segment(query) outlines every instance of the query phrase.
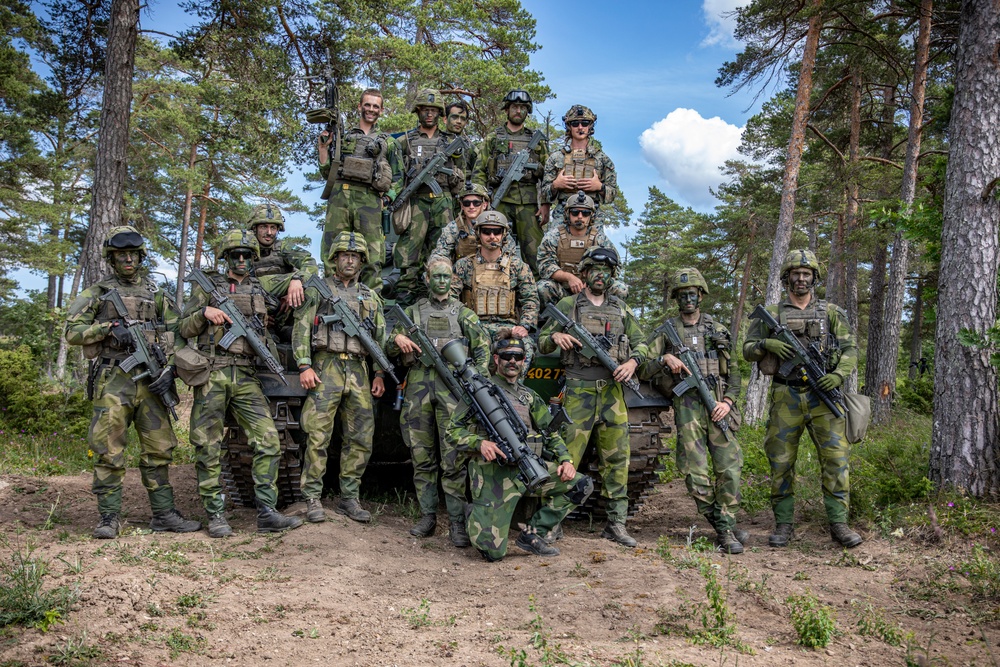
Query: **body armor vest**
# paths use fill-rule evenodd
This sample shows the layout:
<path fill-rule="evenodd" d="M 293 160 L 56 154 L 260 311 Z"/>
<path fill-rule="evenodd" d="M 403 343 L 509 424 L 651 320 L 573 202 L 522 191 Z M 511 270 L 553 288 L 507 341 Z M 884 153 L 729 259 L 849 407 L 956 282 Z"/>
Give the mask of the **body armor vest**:
<path fill-rule="evenodd" d="M 835 369 L 840 359 L 840 353 L 837 341 L 829 330 L 829 322 L 827 314 L 828 305 L 826 301 L 813 298 L 805 309 L 779 307 L 779 322 L 793 333 L 802 345 L 807 349 L 814 343 L 818 343 L 819 350 L 825 361 L 825 367 L 827 371 Z M 782 362 L 769 353 L 758 365 L 763 374 L 775 375 Z M 770 362 L 767 357 L 773 358 Z"/>
<path fill-rule="evenodd" d="M 324 324 L 318 321 L 313 325 L 312 342 L 312 350 L 365 356 L 367 352 L 357 337 L 347 336 L 339 322 Z M 350 286 L 346 287 L 338 280 L 327 279 L 327 283 L 335 295 L 341 298 L 362 322 L 369 317 L 374 317 L 374 303 L 369 287 L 356 281 Z M 317 309 L 317 317 L 333 314 L 333 307 L 324 298 Z"/>
<path fill-rule="evenodd" d="M 560 269 L 579 277 L 578 266 L 585 252 L 595 244 L 597 231 L 592 224 L 585 236 L 573 236 L 566 226 L 562 226 L 559 230 L 559 239 L 557 249 L 557 257 Z"/>
<path fill-rule="evenodd" d="M 482 256 L 477 255 L 472 259 L 473 269 L 472 284 L 463 291 L 463 302 L 482 318 L 512 320 L 516 318 L 515 295 L 512 288 L 511 275 L 511 256 L 504 253 L 497 262 L 480 261 Z"/>
<path fill-rule="evenodd" d="M 509 168 L 517 154 L 528 146 L 534 133 L 525 129 L 516 134 L 511 133 L 505 124 L 496 129 L 496 141 L 494 152 L 490 155 L 488 165 L 489 182 L 492 187 L 498 185 L 502 180 L 507 168 Z M 526 170 L 523 177 L 518 183 L 527 184 L 534 184 L 537 180 L 536 172 Z M 539 164 L 541 159 L 537 147 L 530 152 L 529 162 Z"/>
<path fill-rule="evenodd" d="M 524 423 L 528 431 L 527 444 L 537 456 L 541 457 L 543 448 L 543 438 L 535 429 L 531 417 L 532 395 L 527 388 L 519 384 L 514 389 L 507 382 L 494 382 L 502 390 L 516 413 Z"/>
<path fill-rule="evenodd" d="M 596 158 L 585 149 L 576 149 L 564 152 L 564 172 L 567 176 L 578 179 L 594 177 L 596 169 Z"/>
<path fill-rule="evenodd" d="M 680 317 L 674 318 L 673 322 L 684 343 L 696 357 L 699 368 L 704 377 L 713 376 L 720 380 L 717 386 L 724 385 L 728 375 L 728 335 L 724 338 L 716 331 L 712 317 L 703 314 L 695 325 L 686 325 Z M 716 390 L 720 398 L 724 391 L 724 386 L 721 391 Z"/>
<path fill-rule="evenodd" d="M 424 331 L 439 353 L 448 342 L 463 337 L 459 316 L 462 306 L 461 302 L 454 300 L 449 300 L 445 308 L 435 307 L 428 298 L 423 298 L 418 303 L 414 313 L 415 317 L 414 323 Z"/>
<path fill-rule="evenodd" d="M 595 336 L 606 336 L 611 343 L 608 354 L 619 363 L 629 360 L 630 351 L 629 341 L 625 331 L 625 316 L 623 304 L 618 298 L 605 294 L 605 301 L 599 306 L 594 306 L 582 291 L 576 298 L 572 318 Z M 575 350 L 561 352 L 564 367 L 583 368 L 602 366 L 598 360 L 585 358 Z"/>
<path fill-rule="evenodd" d="M 128 312 L 127 319 L 141 322 L 145 325 L 143 332 L 148 343 L 162 345 L 165 353 L 170 354 L 173 348 L 173 332 L 167 332 L 161 317 L 156 312 L 155 294 L 160 290 L 154 282 L 144 279 L 135 284 L 122 282 L 115 278 L 99 282 L 104 294 L 116 288 Z M 131 353 L 127 350 L 119 349 L 112 346 L 113 338 L 109 336 L 102 341 L 82 346 L 85 358 L 91 359 L 101 356 L 119 360 L 126 358 Z M 123 320 L 109 301 L 101 302 L 94 321 L 100 323 Z"/>
<path fill-rule="evenodd" d="M 338 179 L 370 186 L 380 193 L 388 191 L 391 180 L 391 173 L 388 173 L 388 165 L 385 155 L 385 138 L 383 134 L 364 134 L 360 129 L 356 128 L 345 134 L 342 142 L 341 167 L 337 175 Z M 375 155 L 370 155 L 369 150 Z"/>
<path fill-rule="evenodd" d="M 254 275 L 258 277 L 283 274 L 293 272 L 294 268 L 287 263 L 281 252 L 280 241 L 275 241 L 270 249 L 261 248 L 261 258 L 253 262 L 253 269 Z M 267 255 L 263 255 L 266 251 Z"/>
<path fill-rule="evenodd" d="M 442 152 L 450 141 L 450 135 L 438 131 L 432 139 L 416 129 L 407 132 L 405 136 L 408 149 L 405 158 L 405 169 L 408 174 L 416 175 L 423 169 L 427 162 L 435 156 L 438 152 Z M 439 172 L 434 176 L 439 185 L 447 191 L 449 187 L 447 174 Z M 450 155 L 442 166 L 448 168 L 454 168 L 454 160 Z"/>
<path fill-rule="evenodd" d="M 478 240 L 474 231 L 471 226 L 466 220 L 464 216 L 461 215 L 456 218 L 456 224 L 458 233 L 452 259 L 455 262 L 462 258 L 474 255 L 478 248 Z"/>
<path fill-rule="evenodd" d="M 250 321 L 256 316 L 261 322 L 266 322 L 267 308 L 264 290 L 254 277 L 245 278 L 241 283 L 232 282 L 224 275 L 216 273 L 208 275 L 219 290 L 228 296 L 237 306 L 242 314 Z M 225 335 L 226 329 L 225 325 L 215 325 L 209 322 L 205 330 L 197 338 L 198 349 L 209 356 L 255 356 L 253 349 L 244 337 L 239 337 L 227 351 L 217 346 L 217 342 Z"/>

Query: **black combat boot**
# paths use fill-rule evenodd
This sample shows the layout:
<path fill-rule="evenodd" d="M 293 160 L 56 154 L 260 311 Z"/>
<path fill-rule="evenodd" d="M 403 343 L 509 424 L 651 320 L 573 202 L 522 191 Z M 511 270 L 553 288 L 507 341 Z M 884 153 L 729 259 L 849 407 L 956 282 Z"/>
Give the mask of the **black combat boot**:
<path fill-rule="evenodd" d="M 743 546 L 734 535 L 733 530 L 727 530 L 718 531 L 716 535 L 716 544 L 719 550 L 724 553 L 735 554 L 740 554 L 744 551 Z"/>
<path fill-rule="evenodd" d="M 465 519 L 465 517 L 459 518 L 452 518 L 450 522 L 449 533 L 450 540 L 453 545 L 458 548 L 463 548 L 471 546 L 471 541 L 468 534 Z"/>
<path fill-rule="evenodd" d="M 521 531 L 514 544 L 521 549 L 536 555 L 543 556 L 556 556 L 561 553 L 557 548 L 549 545 L 536 533 L 532 532 Z"/>
<path fill-rule="evenodd" d="M 232 536 L 233 532 L 228 522 L 222 513 L 209 515 L 208 531 L 210 538 L 222 538 Z"/>
<path fill-rule="evenodd" d="M 769 536 L 768 543 L 770 547 L 786 547 L 794 535 L 793 526 L 789 523 L 780 523 L 777 524 L 773 533 Z"/>
<path fill-rule="evenodd" d="M 282 531 L 296 528 L 302 525 L 301 519 L 294 517 L 284 515 L 271 508 L 264 505 L 258 505 L 257 528 L 257 532 L 282 532 Z"/>
<path fill-rule="evenodd" d="M 409 534 L 415 537 L 425 538 L 434 534 L 437 523 L 435 514 L 423 514 L 417 524 L 416 524 L 409 530 Z"/>
<path fill-rule="evenodd" d="M 150 528 L 155 532 L 166 532 L 185 533 L 199 531 L 202 527 L 200 521 L 186 520 L 177 509 L 172 509 L 164 512 L 155 513 L 150 523 Z"/>
<path fill-rule="evenodd" d="M 118 513 L 107 513 L 101 515 L 101 520 L 99 524 L 93 532 L 92 536 L 96 539 L 113 539 L 117 537 L 120 531 L 122 524 Z"/>
<path fill-rule="evenodd" d="M 848 524 L 841 522 L 837 522 L 830 525 L 831 536 L 834 541 L 847 548 L 852 548 L 860 545 L 863 541 L 862 537 L 857 533 L 849 528 Z"/>

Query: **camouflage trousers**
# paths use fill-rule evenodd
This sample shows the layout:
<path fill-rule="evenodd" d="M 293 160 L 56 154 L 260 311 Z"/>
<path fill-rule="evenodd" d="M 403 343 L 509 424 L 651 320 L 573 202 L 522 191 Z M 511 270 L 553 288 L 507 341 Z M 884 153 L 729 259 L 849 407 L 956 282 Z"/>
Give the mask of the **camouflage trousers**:
<path fill-rule="evenodd" d="M 489 337 L 491 354 L 489 364 L 489 371 L 494 374 L 497 370 L 492 357 L 492 351 L 498 332 L 504 328 L 509 329 L 519 325 L 518 322 L 508 321 L 491 321 L 484 319 L 480 319 L 480 325 Z M 535 353 L 534 342 L 530 336 L 523 338 L 525 345 L 525 361 L 523 377 L 531 365 Z"/>
<path fill-rule="evenodd" d="M 159 398 L 149 392 L 147 380 L 136 382 L 118 367 L 105 366 L 97 379 L 92 419 L 89 431 L 89 446 L 94 458 L 94 476 L 92 490 L 98 499 L 98 509 L 101 514 L 120 513 L 123 481 L 126 472 L 125 459 L 128 426 L 134 424 L 139 438 L 140 446 L 139 470 L 142 482 L 147 491 L 153 514 L 174 509 L 173 491 L 169 481 L 169 466 L 177 443 L 166 409 Z"/>
<path fill-rule="evenodd" d="M 410 227 L 400 236 L 393 249 L 394 266 L 400 270 L 400 278 L 396 288 L 396 294 L 406 296 L 399 302 L 409 304 L 426 295 L 426 287 L 422 279 L 427 260 L 435 247 L 442 230 L 451 221 L 452 197 L 447 192 L 440 195 L 422 194 L 412 196 L 409 202 L 411 219 Z"/>
<path fill-rule="evenodd" d="M 190 439 L 196 453 L 196 467 L 199 489 L 204 507 L 209 515 L 224 511 L 221 477 L 221 459 L 225 417 L 228 410 L 245 433 L 253 452 L 252 475 L 256 500 L 261 504 L 274 509 L 277 502 L 276 480 L 279 468 L 280 446 L 278 434 L 272 419 L 269 404 L 252 369 L 236 365 L 212 370 L 207 383 L 194 389 L 194 404 L 192 409 Z"/>
<path fill-rule="evenodd" d="M 328 251 L 340 232 L 355 232 L 363 236 L 367 245 L 369 260 L 362 268 L 359 279 L 372 289 L 382 290 L 381 268 L 385 262 L 385 239 L 381 222 L 382 205 L 379 194 L 374 190 L 363 185 L 345 184 L 337 184 L 331 192 L 328 202 L 321 246 L 321 254 L 325 275 L 334 275 L 334 268 Z"/>
<path fill-rule="evenodd" d="M 600 476 L 602 497 L 606 498 L 608 521 L 616 523 L 625 523 L 628 509 L 627 485 L 630 461 L 630 449 L 628 411 L 621 385 L 613 380 L 595 381 L 566 379 L 563 406 L 572 422 L 564 425 L 561 432 L 574 465 L 579 467 L 585 451 L 593 438 L 599 458 L 598 471 Z"/>
<path fill-rule="evenodd" d="M 539 308 L 543 310 L 548 303 L 556 303 L 563 298 L 572 295 L 571 291 L 562 283 L 549 279 L 543 279 L 536 283 L 539 296 Z M 628 286 L 620 280 L 612 279 L 611 283 L 607 292 L 612 295 L 622 299 L 626 299 L 628 295 Z"/>
<path fill-rule="evenodd" d="M 323 481 L 327 466 L 328 451 L 338 411 L 341 417 L 342 435 L 339 480 L 340 494 L 343 499 L 358 499 L 361 481 L 371 456 L 374 431 L 373 402 L 367 366 L 363 359 L 329 352 L 315 352 L 313 356 L 313 367 L 322 383 L 309 391 L 301 412 L 301 426 L 307 434 L 307 443 L 301 479 L 301 489 L 305 499 L 320 499 L 323 491 Z"/>
<path fill-rule="evenodd" d="M 449 516 L 454 520 L 463 518 L 466 498 L 468 452 L 459 451 L 444 434 L 459 404 L 445 384 L 438 380 L 435 371 L 416 366 L 408 372 L 403 406 L 400 417 L 403 438 L 410 450 L 414 473 L 414 484 L 421 514 L 435 514 L 438 506 L 438 483 L 439 475 Z"/>
<path fill-rule="evenodd" d="M 810 390 L 774 384 L 771 393 L 771 407 L 764 445 L 771 469 L 771 503 L 777 523 L 793 523 L 795 468 L 800 438 L 805 427 L 817 449 L 820 466 L 825 510 L 830 523 L 847 521 L 849 505 L 849 457 L 850 447 L 845 435 L 846 419 L 835 417 L 826 405 Z"/>
<path fill-rule="evenodd" d="M 520 246 L 522 258 L 529 266 L 533 275 L 538 277 L 537 252 L 543 236 L 543 231 L 539 221 L 535 214 L 538 209 L 537 204 L 521 205 L 501 202 L 494 208 L 508 218 L 512 232 Z"/>
<path fill-rule="evenodd" d="M 485 461 L 478 454 L 468 464 L 472 500 L 467 519 L 467 530 L 473 545 L 492 559 L 499 560 L 506 555 L 510 524 L 519 499 L 526 493 L 526 487 L 517 477 L 518 468 Z M 551 479 L 532 494 L 545 501 L 531 518 L 526 530 L 545 536 L 574 509 L 585 502 L 593 488 L 593 481 L 585 475 L 578 473 L 568 483 L 561 480 L 556 471 L 559 465 L 554 462 L 544 461 Z"/>
<path fill-rule="evenodd" d="M 674 399 L 675 421 L 677 428 L 676 460 L 678 472 L 683 475 L 688 493 L 694 498 L 699 514 L 711 515 L 716 526 L 721 529 L 732 529 L 736 524 L 735 515 L 740 503 L 740 482 L 743 459 L 741 448 L 734 438 L 730 440 L 722 430 L 710 420 L 707 410 L 695 392 L 691 391 L 681 397 Z M 714 482 L 711 474 L 714 470 Z"/>

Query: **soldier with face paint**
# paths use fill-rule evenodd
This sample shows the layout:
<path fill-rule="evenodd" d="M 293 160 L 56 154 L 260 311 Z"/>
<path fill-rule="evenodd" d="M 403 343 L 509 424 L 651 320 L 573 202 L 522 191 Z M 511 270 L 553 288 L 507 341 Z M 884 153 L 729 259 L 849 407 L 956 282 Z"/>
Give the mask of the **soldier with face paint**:
<path fill-rule="evenodd" d="M 175 509 L 172 488 L 169 481 L 169 466 L 177 443 L 162 396 L 174 390 L 173 351 L 178 317 L 170 298 L 139 270 L 146 256 L 145 240 L 133 226 L 119 226 L 111 229 L 101 253 L 114 270 L 114 276 L 96 283 L 81 293 L 71 306 L 65 332 L 67 343 L 83 346 L 84 355 L 92 360 L 90 373 L 94 412 L 87 439 L 94 461 L 93 493 L 97 496 L 100 522 L 92 534 L 95 539 L 117 538 L 123 522 L 120 515 L 128 426 L 134 422 L 140 445 L 139 470 L 153 513 L 150 528 L 155 531 L 192 532 L 201 529 L 200 522 L 187 520 Z M 168 360 L 159 378 L 133 379 L 145 369 L 137 368 L 127 374 L 119 365 L 134 352 L 132 335 L 112 304 L 101 298 L 113 290 L 117 291 L 129 312 L 128 318 L 148 325 L 147 342 L 161 346 Z"/>
<path fill-rule="evenodd" d="M 499 332 L 494 349 L 494 363 L 498 370 L 491 380 L 502 391 L 529 430 L 529 440 L 540 445 L 540 455 L 551 478 L 534 492 L 544 503 L 521 531 L 515 542 L 520 549 L 539 556 L 557 556 L 561 552 L 543 539 L 574 509 L 584 503 L 593 491 L 593 480 L 577 472 L 559 432 L 546 433 L 551 417 L 547 404 L 537 393 L 522 384 L 520 379 L 525 367 L 526 352 L 524 340 L 510 337 L 510 331 Z M 507 465 L 502 452 L 494 442 L 485 439 L 472 411 L 464 403 L 451 421 L 448 435 L 454 446 L 461 450 L 479 452 L 469 463 L 469 476 L 472 502 L 468 519 L 469 539 L 486 561 L 494 563 L 506 555 L 510 523 L 519 499 L 526 493 L 526 487 L 518 477 L 518 466 Z"/>
<path fill-rule="evenodd" d="M 371 515 L 359 502 L 360 482 L 371 456 L 374 431 L 373 399 L 382 396 L 385 390 L 382 370 L 376 370 L 374 380 L 369 382 L 367 362 L 368 353 L 357 337 L 347 335 L 338 322 L 323 323 L 320 318 L 333 313 L 332 304 L 310 288 L 304 306 L 296 311 L 292 337 L 293 353 L 298 363 L 301 387 L 309 392 L 302 409 L 301 424 L 308 437 L 300 487 L 307 504 L 306 520 L 320 523 L 326 518 L 321 502 L 327 463 L 327 453 L 337 415 L 341 415 L 342 431 L 339 484 L 341 496 L 335 511 L 361 523 L 371 522 Z M 371 325 L 370 335 L 380 347 L 385 343 L 385 326 L 381 298 L 358 278 L 362 267 L 368 259 L 364 239 L 358 234 L 343 232 L 333 242 L 328 263 L 335 268 L 335 274 L 324 279 L 333 294 L 348 304 L 360 321 Z"/>
<path fill-rule="evenodd" d="M 208 534 L 214 538 L 228 537 L 233 532 L 223 514 L 224 507 L 221 477 L 221 453 L 227 410 L 231 413 L 244 431 L 254 452 L 252 470 L 258 515 L 257 532 L 276 532 L 301 526 L 301 519 L 283 515 L 276 511 L 277 497 L 276 481 L 279 467 L 280 449 L 278 434 L 256 373 L 257 356 L 243 336 L 226 349 L 217 344 L 225 336 L 229 315 L 213 305 L 209 294 L 195 284 L 178 327 L 180 334 L 189 340 L 208 361 L 210 370 L 207 383 L 194 387 L 194 405 L 192 410 L 190 440 L 196 451 L 196 469 L 201 497 L 209 519 Z M 252 275 L 253 263 L 260 257 L 257 239 L 245 230 L 235 230 L 223 235 L 217 246 L 216 261 L 224 261 L 227 269 L 224 274 L 212 272 L 207 274 L 216 287 L 235 303 L 246 318 L 266 320 L 269 308 L 287 289 L 288 280 L 279 275 L 259 279 Z"/>
<path fill-rule="evenodd" d="M 771 391 L 771 405 L 764 447 L 771 466 L 771 501 L 776 527 L 768 542 L 771 547 L 785 547 L 793 536 L 795 467 L 801 434 L 807 429 L 816 447 L 821 468 L 824 503 L 833 540 L 846 548 L 856 547 L 864 540 L 847 525 L 849 506 L 849 444 L 846 438 L 846 419 L 835 415 L 799 376 L 784 377 L 778 373 L 781 361 L 792 357 L 791 346 L 771 336 L 761 320 L 752 320 L 743 349 L 746 361 L 757 362 L 761 373 L 774 376 Z M 813 251 L 793 250 L 788 253 L 783 264 L 781 276 L 787 295 L 780 303 L 766 308 L 778 322 L 793 332 L 804 346 L 817 345 L 824 360 L 827 373 L 819 381 L 819 387 L 826 391 L 840 387 L 857 366 L 857 346 L 845 311 L 838 306 L 815 297 L 813 290 L 820 277 L 820 266 Z"/>
<path fill-rule="evenodd" d="M 389 356 L 404 355 L 404 361 L 409 367 L 400 421 L 404 439 L 410 449 L 414 470 L 414 482 L 422 519 L 408 531 L 416 537 L 427 537 L 433 534 L 437 524 L 438 482 L 439 476 L 450 521 L 449 537 L 455 547 L 466 547 L 470 545 L 466 529 L 465 506 L 468 452 L 459 452 L 445 436 L 446 429 L 459 404 L 433 366 L 426 366 L 419 361 L 420 348 L 398 326 L 390 336 L 385 350 Z M 467 342 L 466 356 L 471 356 L 480 373 L 486 375 L 490 354 L 489 336 L 482 329 L 476 314 L 450 295 L 453 271 L 451 262 L 443 258 L 431 258 L 426 274 L 429 296 L 406 308 L 406 314 L 415 325 L 425 332 L 438 351 L 451 341 L 464 338 Z"/>
<path fill-rule="evenodd" d="M 734 436 L 723 431 L 716 422 L 729 418 L 739 396 L 741 384 L 737 365 L 731 362 L 732 341 L 728 330 L 700 309 L 703 296 L 708 294 L 707 282 L 696 268 L 683 268 L 674 273 L 670 296 L 676 299 L 680 316 L 672 319 L 674 328 L 697 359 L 700 373 L 715 393 L 716 407 L 710 415 L 696 390 L 689 390 L 682 396 L 673 398 L 677 436 L 676 460 L 678 470 L 683 477 L 689 494 L 694 498 L 697 508 L 716 532 L 716 543 L 720 550 L 734 554 L 741 553 L 750 534 L 736 527 L 735 515 L 740 503 L 740 479 L 743 461 L 742 452 Z M 680 353 L 671 343 L 665 329 L 661 327 L 654 331 L 649 341 L 649 359 L 639 369 L 641 379 L 652 380 L 657 387 L 671 388 L 692 372 L 675 354 Z"/>

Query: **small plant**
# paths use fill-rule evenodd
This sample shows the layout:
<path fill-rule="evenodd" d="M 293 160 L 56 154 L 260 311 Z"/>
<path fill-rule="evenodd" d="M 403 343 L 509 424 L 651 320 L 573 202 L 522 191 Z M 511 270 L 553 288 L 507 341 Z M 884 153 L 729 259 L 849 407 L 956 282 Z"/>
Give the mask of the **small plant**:
<path fill-rule="evenodd" d="M 46 630 L 54 623 L 59 621 L 69 610 L 76 598 L 76 593 L 64 586 L 49 590 L 43 590 L 44 578 L 48 572 L 48 563 L 40 558 L 32 557 L 33 549 L 30 544 L 26 544 L 23 551 L 19 548 L 10 554 L 9 559 L 0 560 L 0 628 L 12 625 L 35 625 Z"/>
<path fill-rule="evenodd" d="M 405 618 L 412 629 L 418 629 L 422 627 L 428 627 L 433 624 L 430 618 L 430 603 L 428 599 L 422 598 L 417 608 L 402 607 L 400 614 Z"/>
<path fill-rule="evenodd" d="M 808 592 L 802 595 L 791 595 L 785 600 L 790 609 L 792 623 L 798 635 L 797 643 L 810 648 L 824 648 L 829 644 L 836 632 L 833 608 L 820 603 L 813 593 Z"/>
<path fill-rule="evenodd" d="M 67 638 L 65 643 L 57 648 L 55 652 L 47 656 L 47 662 L 57 665 L 88 665 L 90 661 L 100 659 L 103 654 L 99 646 L 87 646 L 87 635 L 85 630 L 80 636 Z"/>
<path fill-rule="evenodd" d="M 197 607 L 204 608 L 206 605 L 206 601 L 200 593 L 181 594 L 177 599 L 176 606 L 180 609 L 192 609 Z"/>
<path fill-rule="evenodd" d="M 957 571 L 962 574 L 969 583 L 969 589 L 974 599 L 989 602 L 995 602 L 1000 601 L 1000 560 L 991 556 L 983 546 L 976 544 L 969 559 L 958 566 Z"/>
<path fill-rule="evenodd" d="M 529 611 L 535 615 L 528 624 L 528 628 L 532 633 L 529 643 L 529 648 L 534 649 L 538 660 L 537 667 L 553 667 L 557 665 L 578 665 L 563 651 L 558 643 L 553 643 L 551 639 L 551 632 L 546 626 L 537 608 L 533 594 L 529 599 Z M 501 645 L 496 648 L 500 655 L 509 659 L 511 667 L 535 667 L 536 663 L 529 662 L 529 654 L 527 650 L 511 648 Z"/>
<path fill-rule="evenodd" d="M 590 571 L 588 568 L 584 567 L 582 563 L 577 562 L 574 568 L 570 571 L 570 575 L 583 579 L 590 575 Z"/>
<path fill-rule="evenodd" d="M 858 614 L 857 626 L 859 635 L 875 637 L 892 646 L 900 646 L 903 638 L 902 630 L 899 624 L 888 621 L 885 617 L 884 611 L 876 608 L 871 604 L 851 601 Z"/>
<path fill-rule="evenodd" d="M 188 635 L 183 632 L 178 628 L 174 628 L 166 638 L 165 642 L 170 654 L 170 659 L 175 659 L 182 653 L 201 653 L 207 643 L 204 637 Z"/>
<path fill-rule="evenodd" d="M 798 571 L 792 577 L 793 581 L 806 581 L 811 580 L 811 576 L 807 572 L 803 571 Z"/>
<path fill-rule="evenodd" d="M 49 609 L 44 612 L 43 616 L 35 625 L 41 632 L 46 633 L 52 626 L 64 623 L 61 612 L 56 609 Z"/>
<path fill-rule="evenodd" d="M 307 631 L 302 629 L 298 629 L 293 631 L 292 635 L 301 638 L 305 638 L 316 639 L 320 637 L 319 632 L 317 628 L 313 627 Z"/>

